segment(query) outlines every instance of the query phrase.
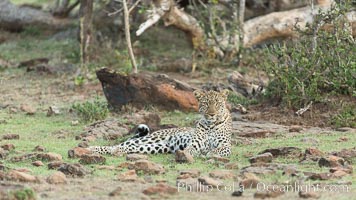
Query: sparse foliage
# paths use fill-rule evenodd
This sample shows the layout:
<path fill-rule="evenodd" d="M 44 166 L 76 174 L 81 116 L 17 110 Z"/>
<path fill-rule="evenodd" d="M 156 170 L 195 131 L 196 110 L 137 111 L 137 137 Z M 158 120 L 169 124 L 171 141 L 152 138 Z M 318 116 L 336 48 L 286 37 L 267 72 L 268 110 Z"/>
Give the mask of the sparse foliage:
<path fill-rule="evenodd" d="M 87 101 L 83 103 L 77 103 L 73 105 L 72 104 L 72 108 L 77 114 L 84 122 L 91 122 L 99 120 L 102 120 L 106 118 L 109 112 L 107 103 L 106 102 L 106 101 L 101 100 L 97 97 L 94 101 Z"/>

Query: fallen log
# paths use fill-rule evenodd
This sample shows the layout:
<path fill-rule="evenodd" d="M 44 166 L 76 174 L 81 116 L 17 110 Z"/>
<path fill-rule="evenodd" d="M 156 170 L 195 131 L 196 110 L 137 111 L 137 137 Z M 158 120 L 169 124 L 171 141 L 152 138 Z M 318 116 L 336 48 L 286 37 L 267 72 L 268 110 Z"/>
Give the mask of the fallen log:
<path fill-rule="evenodd" d="M 165 110 L 172 110 L 177 109 L 187 111 L 197 110 L 198 104 L 193 92 L 196 89 L 186 84 L 174 79 L 169 78 L 167 75 L 152 75 L 145 73 L 126 75 L 121 74 L 107 68 L 102 68 L 96 72 L 97 76 L 101 83 L 104 93 L 109 104 L 112 108 L 120 110 L 123 106 L 129 104 L 141 109 L 148 105 L 154 105 Z"/>

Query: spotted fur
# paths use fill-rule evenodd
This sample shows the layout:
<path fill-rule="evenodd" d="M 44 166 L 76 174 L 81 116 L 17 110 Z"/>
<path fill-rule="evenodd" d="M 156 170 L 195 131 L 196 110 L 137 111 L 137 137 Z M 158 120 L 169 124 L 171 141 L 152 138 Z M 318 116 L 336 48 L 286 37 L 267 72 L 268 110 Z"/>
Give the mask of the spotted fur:
<path fill-rule="evenodd" d="M 166 153 L 174 153 L 178 150 L 185 150 L 194 156 L 201 155 L 210 155 L 229 156 L 231 153 L 231 118 L 230 113 L 226 106 L 228 91 L 226 90 L 220 92 L 212 91 L 203 91 L 197 90 L 194 93 L 199 103 L 199 112 L 203 115 L 194 128 L 176 128 L 159 130 L 152 133 L 149 132 L 149 128 L 144 125 L 139 125 L 138 130 L 135 136 L 120 144 L 115 146 L 95 146 L 89 147 L 89 149 L 100 154 L 135 153 L 145 153 L 149 154 Z"/>

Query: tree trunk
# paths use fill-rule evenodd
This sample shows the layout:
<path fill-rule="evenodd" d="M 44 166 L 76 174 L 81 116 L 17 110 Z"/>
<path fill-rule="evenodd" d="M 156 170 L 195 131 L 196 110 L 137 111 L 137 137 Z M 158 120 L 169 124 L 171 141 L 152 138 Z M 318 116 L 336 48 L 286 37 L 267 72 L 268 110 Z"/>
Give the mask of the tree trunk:
<path fill-rule="evenodd" d="M 81 0 L 80 3 L 80 12 L 79 10 L 80 16 L 80 41 L 81 45 L 80 49 L 81 55 L 81 62 L 83 68 L 85 65 L 89 60 L 89 48 L 91 43 L 92 37 L 92 22 L 93 4 L 93 0 Z"/>

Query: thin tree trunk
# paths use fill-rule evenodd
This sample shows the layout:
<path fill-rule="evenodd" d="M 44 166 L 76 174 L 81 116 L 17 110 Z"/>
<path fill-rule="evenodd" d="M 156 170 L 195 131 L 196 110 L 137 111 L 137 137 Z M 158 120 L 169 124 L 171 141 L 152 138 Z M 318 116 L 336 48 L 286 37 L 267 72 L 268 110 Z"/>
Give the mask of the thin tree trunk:
<path fill-rule="evenodd" d="M 137 66 L 134 55 L 131 42 L 130 30 L 129 15 L 129 11 L 128 9 L 126 0 L 124 0 L 122 1 L 123 5 L 124 17 L 125 30 L 125 34 L 128 50 L 129 55 L 131 62 L 133 70 L 133 73 L 137 73 L 138 71 Z"/>
<path fill-rule="evenodd" d="M 93 4 L 93 0 L 81 0 L 80 9 L 80 39 L 81 65 L 82 69 L 83 69 L 87 68 L 85 66 L 86 64 L 89 60 L 89 50 L 92 38 L 92 22 Z"/>

